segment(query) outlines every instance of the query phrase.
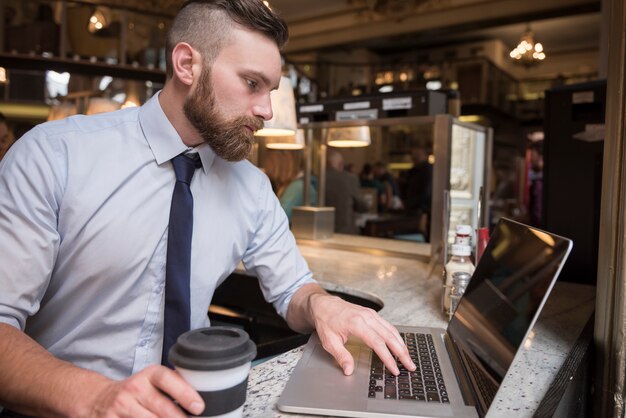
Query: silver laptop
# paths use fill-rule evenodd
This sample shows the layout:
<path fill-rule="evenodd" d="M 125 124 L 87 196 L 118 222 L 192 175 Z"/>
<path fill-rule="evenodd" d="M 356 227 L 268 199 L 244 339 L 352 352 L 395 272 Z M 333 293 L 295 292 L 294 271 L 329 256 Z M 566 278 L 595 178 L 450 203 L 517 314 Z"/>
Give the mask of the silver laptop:
<path fill-rule="evenodd" d="M 285 412 L 354 417 L 481 417 L 486 414 L 519 348 L 523 343 L 537 318 L 572 247 L 572 242 L 568 239 L 503 218 L 495 227 L 488 245 L 446 330 L 437 328 L 397 326 L 418 366 L 418 372 L 409 372 L 401 367 L 401 374 L 398 378 L 388 373 L 374 352 L 357 340 L 349 340 L 346 346 L 355 359 L 355 373 L 345 377 L 336 362 L 323 348 L 316 334 L 312 335 L 277 404 L 278 409 Z"/>

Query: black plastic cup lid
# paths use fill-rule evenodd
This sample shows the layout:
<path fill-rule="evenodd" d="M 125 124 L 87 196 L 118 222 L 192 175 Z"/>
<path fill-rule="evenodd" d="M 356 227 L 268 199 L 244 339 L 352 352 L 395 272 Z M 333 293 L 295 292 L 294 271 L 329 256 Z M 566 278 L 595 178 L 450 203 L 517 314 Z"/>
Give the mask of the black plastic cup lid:
<path fill-rule="evenodd" d="M 193 370 L 224 370 L 239 366 L 251 361 L 256 355 L 256 346 L 245 331 L 237 328 L 215 326 L 188 331 L 179 336 L 176 343 L 171 349 L 168 356 L 170 364 L 182 368 Z"/>

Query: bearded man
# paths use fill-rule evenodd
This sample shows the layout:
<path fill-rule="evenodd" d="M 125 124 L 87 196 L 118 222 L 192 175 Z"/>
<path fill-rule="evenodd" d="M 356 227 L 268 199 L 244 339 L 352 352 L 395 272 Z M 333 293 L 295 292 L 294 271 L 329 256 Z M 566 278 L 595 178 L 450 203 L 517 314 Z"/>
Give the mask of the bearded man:
<path fill-rule="evenodd" d="M 203 399 L 166 363 L 167 347 L 178 334 L 171 335 L 168 325 L 169 306 L 181 301 L 170 293 L 170 250 L 177 251 L 170 212 L 179 186 L 191 193 L 193 209 L 186 291 L 188 313 L 180 320 L 188 330 L 208 326 L 207 310 L 216 287 L 241 263 L 260 280 L 265 297 L 294 330 L 304 332 L 315 330 L 347 375 L 353 373 L 353 358 L 343 345 L 352 333 L 371 345 L 391 370 L 398 372 L 393 356 L 398 356 L 409 370 L 415 369 L 397 331 L 373 312 L 329 295 L 315 282 L 290 233 L 287 219 L 265 175 L 245 159 L 251 149 L 254 134 L 272 115 L 270 92 L 278 87 L 281 74 L 280 49 L 287 40 L 287 25 L 259 0 L 206 0 L 186 3 L 172 23 L 167 44 L 167 78 L 164 88 L 141 107 L 90 116 L 77 116 L 36 126 L 14 145 L 0 165 L 0 252 L 4 258 L 0 266 L 0 397 L 4 416 L 134 417 L 185 417 L 179 406 L 197 415 L 204 409 Z M 191 166 L 192 180 L 178 180 L 178 162 Z"/>

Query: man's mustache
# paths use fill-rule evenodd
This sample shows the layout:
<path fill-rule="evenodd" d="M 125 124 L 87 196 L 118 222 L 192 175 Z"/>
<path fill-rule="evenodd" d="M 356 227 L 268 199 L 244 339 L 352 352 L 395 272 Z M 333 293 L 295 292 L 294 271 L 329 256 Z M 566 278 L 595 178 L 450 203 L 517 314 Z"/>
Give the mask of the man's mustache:
<path fill-rule="evenodd" d="M 251 127 L 254 132 L 258 131 L 264 127 L 264 122 L 262 119 L 258 118 L 251 118 L 246 124 Z"/>

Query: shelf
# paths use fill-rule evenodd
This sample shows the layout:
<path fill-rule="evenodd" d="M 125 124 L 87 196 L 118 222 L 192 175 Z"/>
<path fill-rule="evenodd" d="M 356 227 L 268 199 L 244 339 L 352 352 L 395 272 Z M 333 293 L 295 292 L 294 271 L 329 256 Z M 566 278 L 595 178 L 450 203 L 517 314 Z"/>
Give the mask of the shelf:
<path fill-rule="evenodd" d="M 14 69 L 29 70 L 41 70 L 39 71 L 51 70 L 59 72 L 65 72 L 88 75 L 107 75 L 116 78 L 132 79 L 136 80 L 151 81 L 161 83 L 165 83 L 165 72 L 160 70 L 137 67 L 131 65 L 109 64 L 98 62 L 94 63 L 86 60 L 79 60 L 65 59 L 56 57 L 50 58 L 25 54 L 0 53 L 0 66 L 4 67 L 8 70 Z"/>

